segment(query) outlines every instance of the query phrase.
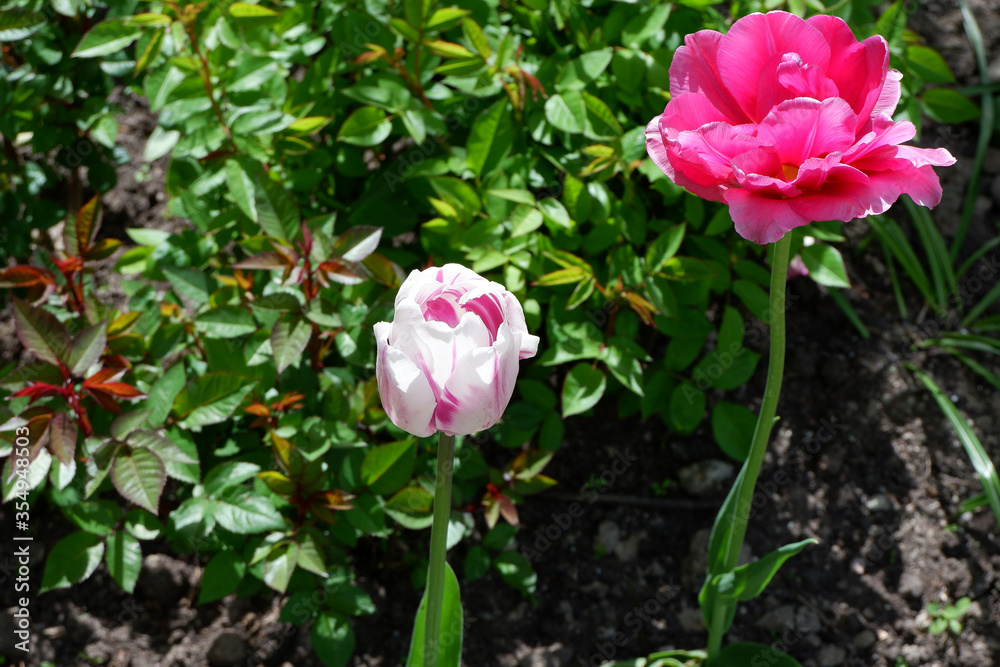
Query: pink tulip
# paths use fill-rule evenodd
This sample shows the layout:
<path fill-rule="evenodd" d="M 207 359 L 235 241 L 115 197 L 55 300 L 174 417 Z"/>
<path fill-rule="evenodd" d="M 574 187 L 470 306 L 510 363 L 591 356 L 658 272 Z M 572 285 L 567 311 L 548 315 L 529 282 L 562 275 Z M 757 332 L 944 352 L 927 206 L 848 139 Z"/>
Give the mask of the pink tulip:
<path fill-rule="evenodd" d="M 512 395 L 518 371 L 518 361 L 536 355 L 539 338 L 528 333 L 522 308 L 516 297 L 503 287 L 458 264 L 411 272 L 401 286 L 395 300 L 395 315 L 392 322 L 380 322 L 374 325 L 377 348 L 376 377 L 383 405 L 392 422 L 407 432 L 423 437 L 441 431 L 449 435 L 465 435 L 489 428 L 499 421 Z"/>
<path fill-rule="evenodd" d="M 823 14 L 804 20 L 783 11 L 749 15 L 737 21 L 725 36 L 709 29 L 688 35 L 675 54 L 670 69 L 671 99 L 662 115 L 650 121 L 645 132 L 648 153 L 672 181 L 700 197 L 728 203 L 737 231 L 748 240 L 762 244 L 776 241 L 791 229 L 818 220 L 848 220 L 884 212 L 904 192 L 919 204 L 932 207 L 941 200 L 942 189 L 932 166 L 949 166 L 956 161 L 946 149 L 927 149 L 898 145 L 916 135 L 912 122 L 894 122 L 891 116 L 900 98 L 900 72 L 889 69 L 889 46 L 880 35 L 858 42 L 844 20 Z"/>

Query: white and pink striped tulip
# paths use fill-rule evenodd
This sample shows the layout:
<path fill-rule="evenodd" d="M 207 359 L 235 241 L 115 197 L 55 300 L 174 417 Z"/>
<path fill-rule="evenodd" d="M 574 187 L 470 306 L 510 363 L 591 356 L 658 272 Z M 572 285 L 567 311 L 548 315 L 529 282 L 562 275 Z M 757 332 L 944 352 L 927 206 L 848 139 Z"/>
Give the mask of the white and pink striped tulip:
<path fill-rule="evenodd" d="M 518 361 L 536 355 L 539 338 L 528 333 L 523 310 L 516 297 L 504 288 L 457 263 L 410 273 L 401 286 L 395 300 L 395 314 L 392 322 L 379 322 L 373 327 L 377 343 L 376 376 L 382 403 L 392 422 L 402 429 L 421 438 L 439 431 L 452 435 L 466 435 L 489 428 L 499 421 L 512 395 L 518 371 Z"/>

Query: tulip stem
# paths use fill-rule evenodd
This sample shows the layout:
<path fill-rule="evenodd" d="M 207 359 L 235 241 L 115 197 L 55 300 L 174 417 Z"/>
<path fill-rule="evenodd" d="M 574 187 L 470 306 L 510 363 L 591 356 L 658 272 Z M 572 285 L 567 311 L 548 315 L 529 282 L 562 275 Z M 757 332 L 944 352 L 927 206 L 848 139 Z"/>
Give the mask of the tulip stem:
<path fill-rule="evenodd" d="M 446 563 L 447 537 L 451 511 L 451 493 L 455 437 L 439 431 L 439 443 L 437 457 L 437 474 L 435 482 L 435 491 L 429 565 L 428 572 L 426 620 L 424 633 L 424 667 L 437 667 Z"/>
<path fill-rule="evenodd" d="M 713 541 L 717 531 L 729 529 L 730 533 L 724 543 L 720 572 L 709 572 L 709 577 L 729 571 L 738 566 L 746 531 L 755 488 L 775 418 L 782 382 L 785 357 L 785 294 L 792 233 L 787 233 L 774 244 L 771 261 L 770 299 L 769 303 L 770 349 L 765 390 L 749 453 L 742 469 L 729 495 L 737 500 L 734 507 L 727 498 L 713 528 Z M 721 649 L 723 636 L 728 628 L 733 602 L 716 597 L 712 611 L 708 648 L 708 664 L 713 665 Z"/>

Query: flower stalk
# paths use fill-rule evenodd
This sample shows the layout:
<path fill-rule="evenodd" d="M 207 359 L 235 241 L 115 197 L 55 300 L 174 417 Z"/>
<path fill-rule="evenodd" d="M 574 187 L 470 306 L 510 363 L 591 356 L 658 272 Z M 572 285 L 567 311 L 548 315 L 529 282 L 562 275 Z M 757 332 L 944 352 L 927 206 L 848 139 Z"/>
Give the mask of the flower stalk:
<path fill-rule="evenodd" d="M 730 493 L 736 500 L 734 507 L 727 499 L 713 529 L 713 533 L 725 527 L 725 522 L 731 522 L 728 541 L 723 545 L 722 572 L 730 571 L 737 566 L 744 541 L 754 492 L 775 418 L 782 382 L 786 348 L 785 339 L 785 295 L 792 234 L 788 233 L 772 245 L 769 305 L 770 350 L 765 391 L 748 456 Z M 711 617 L 708 648 L 709 664 L 718 656 L 733 603 L 717 597 Z M 735 511 L 727 512 L 733 506 Z"/>
<path fill-rule="evenodd" d="M 446 563 L 447 539 L 451 508 L 451 494 L 455 437 L 440 431 L 437 458 L 437 473 L 435 483 L 435 490 L 427 589 L 427 600 L 423 660 L 424 667 L 437 667 L 440 635 Z"/>

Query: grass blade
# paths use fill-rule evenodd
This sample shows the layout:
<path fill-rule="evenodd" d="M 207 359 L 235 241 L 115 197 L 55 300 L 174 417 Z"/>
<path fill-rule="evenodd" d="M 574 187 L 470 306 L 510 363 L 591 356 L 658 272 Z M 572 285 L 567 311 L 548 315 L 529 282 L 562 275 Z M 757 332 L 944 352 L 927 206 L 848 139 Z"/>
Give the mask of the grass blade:
<path fill-rule="evenodd" d="M 854 309 L 840 290 L 836 289 L 829 289 L 829 295 L 840 308 L 849 321 L 853 324 L 863 339 L 868 340 L 871 334 Z"/>
<path fill-rule="evenodd" d="M 912 218 L 930 266 L 935 294 L 937 301 L 937 309 L 941 312 L 946 312 L 948 304 L 948 297 L 956 292 L 957 286 L 951 258 L 946 249 L 946 243 L 933 221 L 928 210 L 915 204 L 907 195 L 901 198 Z"/>
<path fill-rule="evenodd" d="M 869 218 L 873 229 L 878 237 L 900 264 L 912 281 L 928 302 L 937 305 L 935 294 L 931 287 L 930 280 L 920 261 L 899 225 L 894 220 L 880 216 L 873 216 Z"/>
<path fill-rule="evenodd" d="M 996 284 L 990 290 L 962 319 L 962 325 L 967 327 L 971 326 L 986 309 L 995 301 L 1000 297 L 1000 283 Z"/>
<path fill-rule="evenodd" d="M 1000 525 L 1000 479 L 994 466 L 983 446 L 954 404 L 931 378 L 911 364 L 906 364 L 918 377 L 930 392 L 945 415 L 966 451 L 972 465 L 979 477 L 990 506 L 999 525 Z"/>

